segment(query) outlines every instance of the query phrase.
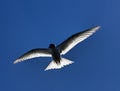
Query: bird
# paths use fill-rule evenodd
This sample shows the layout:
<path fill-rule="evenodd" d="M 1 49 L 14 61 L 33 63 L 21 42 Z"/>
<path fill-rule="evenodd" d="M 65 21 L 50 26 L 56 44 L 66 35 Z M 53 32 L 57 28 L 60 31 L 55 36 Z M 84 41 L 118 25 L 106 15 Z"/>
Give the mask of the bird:
<path fill-rule="evenodd" d="M 98 30 L 99 30 L 101 26 L 94 26 L 96 27 L 92 27 L 81 32 L 76 33 L 69 37 L 64 41 L 58 45 L 57 46 L 54 44 L 53 43 L 49 44 L 49 47 L 47 48 L 39 48 L 33 49 L 27 52 L 21 56 L 13 62 L 14 64 L 30 59 L 38 57 L 52 57 L 53 60 L 50 63 L 46 68 L 45 71 L 53 69 L 59 69 L 67 65 L 74 63 L 75 62 L 68 59 L 62 57 L 62 55 L 64 55 L 79 43 L 86 39 Z"/>

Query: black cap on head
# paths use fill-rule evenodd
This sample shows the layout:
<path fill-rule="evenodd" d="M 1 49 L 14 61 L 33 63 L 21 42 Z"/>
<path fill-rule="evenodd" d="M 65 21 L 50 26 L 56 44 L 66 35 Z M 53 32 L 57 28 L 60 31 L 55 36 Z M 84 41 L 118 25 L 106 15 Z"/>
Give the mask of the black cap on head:
<path fill-rule="evenodd" d="M 54 44 L 50 44 L 49 47 L 50 48 L 55 48 L 55 45 Z"/>

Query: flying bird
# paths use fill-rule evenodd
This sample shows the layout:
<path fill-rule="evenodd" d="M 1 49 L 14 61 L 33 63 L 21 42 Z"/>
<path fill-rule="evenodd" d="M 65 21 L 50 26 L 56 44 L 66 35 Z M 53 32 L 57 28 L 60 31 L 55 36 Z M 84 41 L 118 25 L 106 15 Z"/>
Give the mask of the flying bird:
<path fill-rule="evenodd" d="M 15 59 L 14 64 L 19 63 L 17 62 L 22 62 L 22 61 L 38 57 L 52 57 L 53 60 L 52 60 L 45 70 L 46 72 L 46 70 L 55 69 L 59 69 L 67 65 L 74 63 L 73 61 L 67 59 L 62 57 L 62 55 L 66 54 L 66 53 L 79 43 L 81 42 L 90 36 L 98 30 L 100 29 L 100 26 L 95 26 L 97 27 L 93 27 L 88 29 L 81 32 L 79 32 L 71 36 L 60 44 L 56 46 L 55 44 L 50 44 L 48 48 L 43 48 L 33 49 L 29 51 L 21 56 L 16 60 Z"/>

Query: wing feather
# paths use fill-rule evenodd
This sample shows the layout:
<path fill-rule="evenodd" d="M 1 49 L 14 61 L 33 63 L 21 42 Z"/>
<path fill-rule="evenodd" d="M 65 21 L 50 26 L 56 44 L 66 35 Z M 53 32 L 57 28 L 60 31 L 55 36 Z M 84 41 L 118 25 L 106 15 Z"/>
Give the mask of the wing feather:
<path fill-rule="evenodd" d="M 71 49 L 79 43 L 81 42 L 90 36 L 97 31 L 100 27 L 101 26 L 97 26 L 86 30 L 82 32 L 77 33 L 73 35 L 67 39 L 59 45 L 57 47 L 60 49 L 61 53 L 61 54 L 65 54 Z"/>
<path fill-rule="evenodd" d="M 39 57 L 51 57 L 51 54 L 49 49 L 46 49 L 40 48 L 38 49 L 34 49 L 29 51 L 23 55 L 18 58 L 18 59 L 14 61 L 14 64 L 25 60 L 34 58 Z"/>

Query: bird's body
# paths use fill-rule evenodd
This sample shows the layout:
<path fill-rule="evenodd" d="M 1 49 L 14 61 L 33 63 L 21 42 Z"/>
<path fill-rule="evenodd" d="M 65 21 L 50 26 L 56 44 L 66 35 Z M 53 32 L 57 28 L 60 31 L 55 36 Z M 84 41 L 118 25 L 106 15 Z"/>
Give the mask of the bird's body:
<path fill-rule="evenodd" d="M 52 60 L 51 62 L 47 67 L 45 70 L 55 69 L 59 69 L 65 66 L 73 63 L 74 62 L 64 58 L 62 58 L 62 55 L 66 54 L 66 53 L 79 43 L 81 42 L 90 36 L 97 31 L 100 27 L 101 26 L 97 26 L 86 30 L 82 32 L 79 32 L 71 36 L 63 42 L 57 46 L 54 45 L 56 44 L 50 44 L 48 48 L 40 48 L 31 50 L 20 57 L 16 60 L 15 59 L 14 64 L 25 60 L 37 57 L 51 57 L 53 58 L 53 62 Z"/>
<path fill-rule="evenodd" d="M 51 50 L 52 57 L 53 59 L 56 63 L 56 64 L 60 64 L 61 57 L 60 52 L 60 51 L 54 44 L 50 44 L 49 47 Z"/>

